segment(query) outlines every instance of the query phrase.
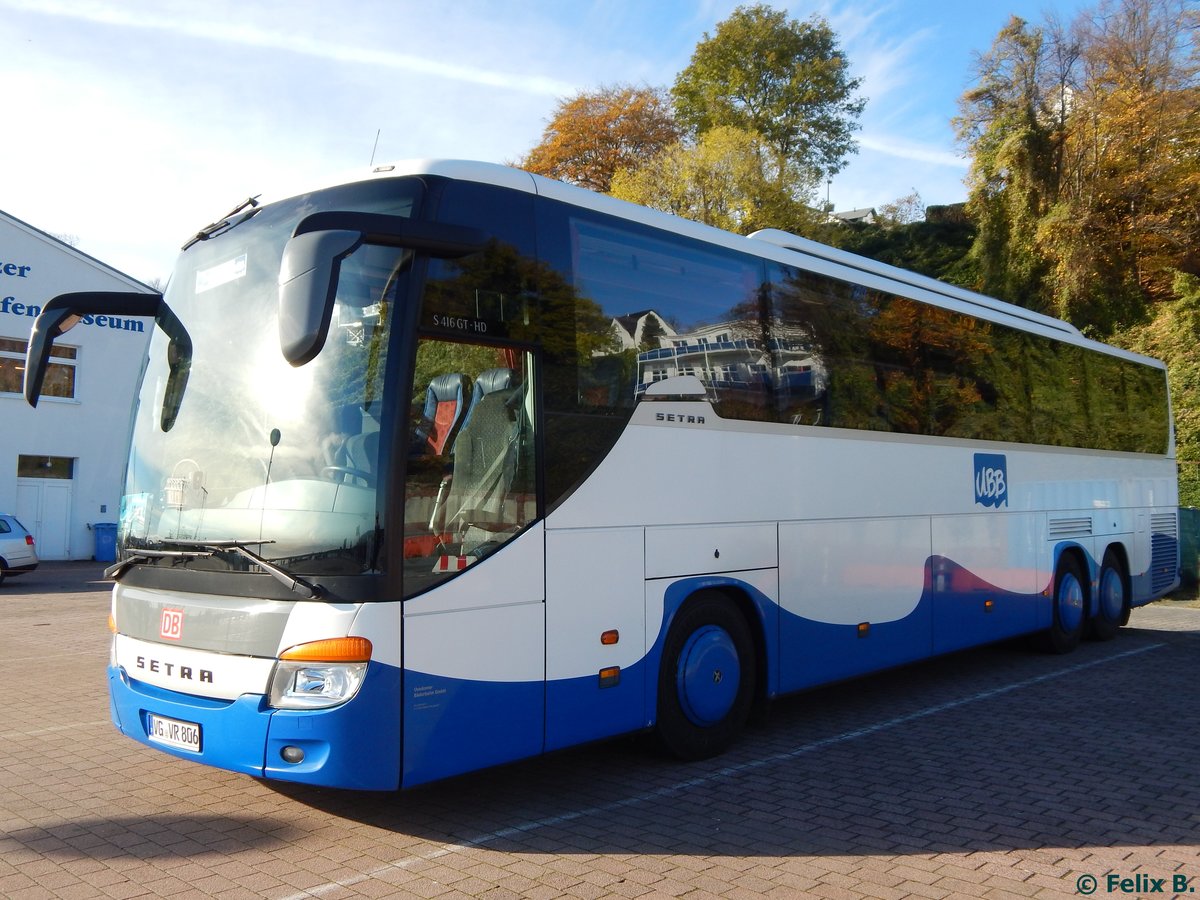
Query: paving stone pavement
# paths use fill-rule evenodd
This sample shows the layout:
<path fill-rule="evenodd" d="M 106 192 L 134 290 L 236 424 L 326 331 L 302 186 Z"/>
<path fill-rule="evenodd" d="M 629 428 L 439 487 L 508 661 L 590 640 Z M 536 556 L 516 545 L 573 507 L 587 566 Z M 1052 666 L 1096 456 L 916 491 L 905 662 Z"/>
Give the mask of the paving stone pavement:
<path fill-rule="evenodd" d="M 96 563 L 50 564 L 0 587 L 0 680 L 7 707 L 0 724 L 0 896 L 7 898 L 173 897 L 270 898 L 689 898 L 1050 898 L 1090 896 L 1106 898 L 1187 896 L 1200 886 L 1200 704 L 1200 610 L 1161 603 L 1138 611 L 1115 642 L 1085 644 L 1067 657 L 1046 656 L 1008 642 L 784 699 L 729 754 L 703 763 L 683 764 L 660 758 L 640 739 L 621 739 L 397 794 L 366 794 L 274 785 L 176 760 L 119 737 L 109 722 L 104 676 L 108 588 Z"/>

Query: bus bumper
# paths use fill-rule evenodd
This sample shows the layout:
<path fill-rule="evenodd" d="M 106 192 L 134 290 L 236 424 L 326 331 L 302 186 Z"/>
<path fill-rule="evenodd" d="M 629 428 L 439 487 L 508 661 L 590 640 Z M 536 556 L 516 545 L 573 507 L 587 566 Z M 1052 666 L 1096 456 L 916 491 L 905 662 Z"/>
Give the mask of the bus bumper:
<path fill-rule="evenodd" d="M 165 690 L 129 678 L 117 667 L 109 666 L 110 707 L 114 724 L 125 736 L 177 757 L 248 775 L 324 786 L 366 790 L 397 790 L 400 776 L 399 669 L 372 663 L 360 691 L 350 702 L 326 710 L 278 710 L 268 707 L 264 695 L 246 694 L 233 701 L 214 700 Z M 177 748 L 151 736 L 151 716 L 199 727 L 199 749 Z"/>

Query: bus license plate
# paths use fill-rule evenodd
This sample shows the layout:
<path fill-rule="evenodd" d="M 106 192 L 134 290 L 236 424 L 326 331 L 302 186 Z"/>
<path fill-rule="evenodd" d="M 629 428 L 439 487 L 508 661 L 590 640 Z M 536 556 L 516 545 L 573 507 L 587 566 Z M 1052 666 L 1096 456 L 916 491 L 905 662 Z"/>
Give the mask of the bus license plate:
<path fill-rule="evenodd" d="M 148 717 L 148 737 L 153 742 L 176 748 L 199 753 L 201 749 L 201 727 L 197 724 L 172 719 L 151 714 Z"/>

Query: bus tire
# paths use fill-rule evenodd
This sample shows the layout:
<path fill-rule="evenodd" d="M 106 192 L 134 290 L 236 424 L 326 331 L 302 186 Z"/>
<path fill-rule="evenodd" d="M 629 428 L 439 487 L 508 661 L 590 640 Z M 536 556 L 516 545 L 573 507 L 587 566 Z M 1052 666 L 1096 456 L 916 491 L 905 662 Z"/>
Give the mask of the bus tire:
<path fill-rule="evenodd" d="M 1044 634 L 1044 647 L 1052 653 L 1065 654 L 1075 649 L 1080 642 L 1087 623 L 1087 601 L 1086 584 L 1078 558 L 1073 553 L 1064 553 L 1060 556 L 1054 580 L 1053 620 L 1051 626 Z"/>
<path fill-rule="evenodd" d="M 1089 637 L 1096 640 L 1106 641 L 1115 637 L 1120 627 L 1128 621 L 1130 604 L 1128 578 L 1119 555 L 1109 548 L 1105 553 L 1099 578 L 1099 585 L 1094 609 L 1089 621 Z"/>
<path fill-rule="evenodd" d="M 661 746 L 674 756 L 687 760 L 705 759 L 723 752 L 737 737 L 750 715 L 755 697 L 757 668 L 753 638 L 747 620 L 728 598 L 713 590 L 699 593 L 679 610 L 665 640 L 658 679 L 656 735 Z"/>

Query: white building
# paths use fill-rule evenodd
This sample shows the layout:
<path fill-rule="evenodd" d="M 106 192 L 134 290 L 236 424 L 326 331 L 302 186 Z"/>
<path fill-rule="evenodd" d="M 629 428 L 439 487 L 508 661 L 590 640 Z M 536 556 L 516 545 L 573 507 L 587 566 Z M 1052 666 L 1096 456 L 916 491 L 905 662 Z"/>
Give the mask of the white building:
<path fill-rule="evenodd" d="M 41 559 L 91 559 L 94 552 L 93 523 L 117 522 L 128 445 L 135 384 L 144 363 L 153 321 L 102 316 L 88 317 L 58 340 L 37 410 L 28 407 L 22 393 L 25 351 L 33 323 L 44 302 L 61 293 L 86 290 L 151 292 L 146 286 L 0 210 L 0 511 L 14 513 L 34 535 Z"/>

